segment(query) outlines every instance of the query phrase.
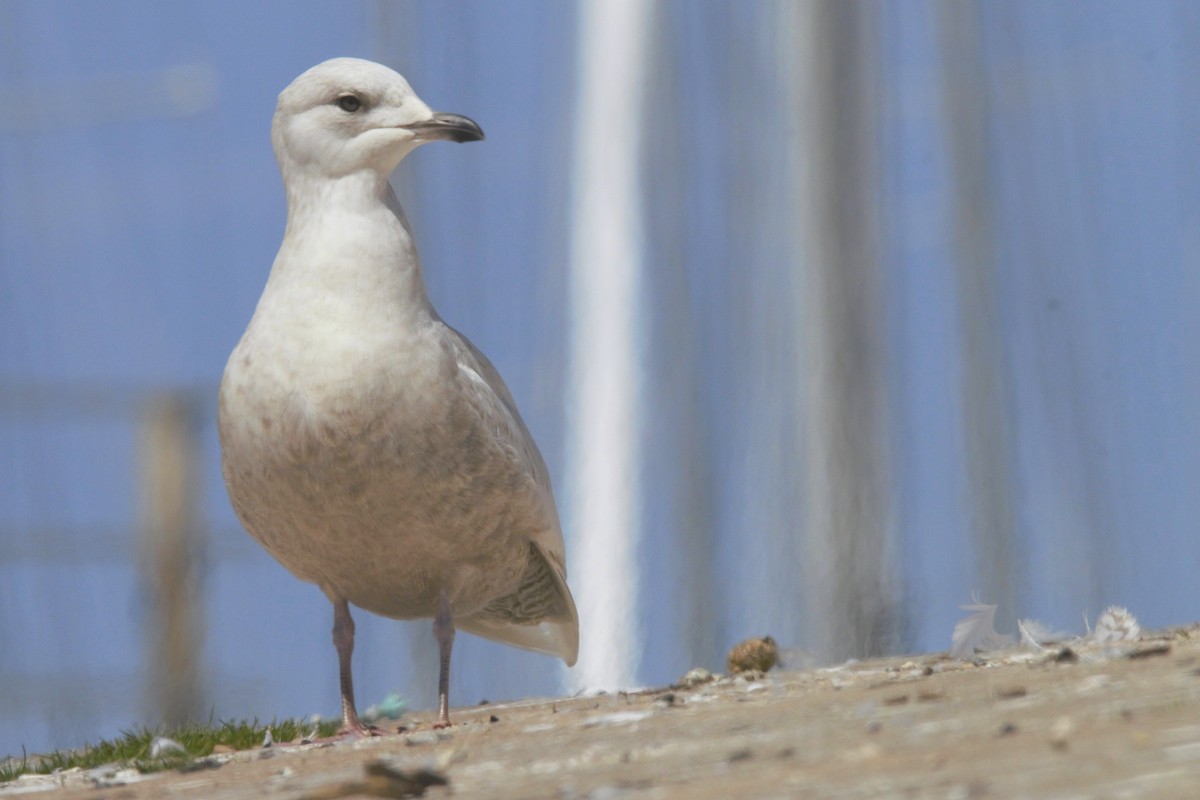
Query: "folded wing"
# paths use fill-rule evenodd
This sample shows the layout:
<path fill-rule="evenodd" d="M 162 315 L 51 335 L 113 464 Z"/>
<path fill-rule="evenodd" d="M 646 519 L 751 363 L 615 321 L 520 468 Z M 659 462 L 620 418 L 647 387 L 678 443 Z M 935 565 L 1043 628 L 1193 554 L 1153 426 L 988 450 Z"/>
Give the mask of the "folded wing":
<path fill-rule="evenodd" d="M 561 658 L 571 667 L 576 661 L 578 648 L 578 620 L 576 608 L 566 580 L 564 545 L 547 469 L 539 451 L 521 417 L 510 392 L 498 372 L 486 357 L 464 337 L 448 325 L 460 370 L 469 382 L 478 385 L 481 412 L 490 418 L 489 423 L 504 437 L 526 469 L 541 501 L 542 524 L 530 533 L 528 563 L 517 589 L 510 594 L 493 600 L 480 611 L 468 617 L 456 618 L 454 623 L 462 630 L 494 640 Z"/>

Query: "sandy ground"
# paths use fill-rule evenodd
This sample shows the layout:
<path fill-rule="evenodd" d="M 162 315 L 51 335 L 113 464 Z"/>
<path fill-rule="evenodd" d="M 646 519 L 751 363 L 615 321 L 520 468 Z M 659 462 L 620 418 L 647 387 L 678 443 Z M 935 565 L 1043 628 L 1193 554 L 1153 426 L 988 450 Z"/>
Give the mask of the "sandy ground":
<path fill-rule="evenodd" d="M 214 757 L 194 771 L 147 775 L 103 769 L 24 779 L 0 787 L 0 797 L 73 798 L 310 798 L 407 796 L 402 776 L 424 769 L 448 783 L 428 787 L 425 797 L 536 798 L 863 798 L 1200 798 L 1200 624 L 1116 645 L 1080 644 L 1038 652 L 1016 650 L 966 663 L 939 654 L 871 660 L 826 669 L 775 672 L 681 688 L 456 709 L 452 729 L 432 731 L 429 714 L 406 717 L 410 731 L 372 739 L 269 749 Z"/>

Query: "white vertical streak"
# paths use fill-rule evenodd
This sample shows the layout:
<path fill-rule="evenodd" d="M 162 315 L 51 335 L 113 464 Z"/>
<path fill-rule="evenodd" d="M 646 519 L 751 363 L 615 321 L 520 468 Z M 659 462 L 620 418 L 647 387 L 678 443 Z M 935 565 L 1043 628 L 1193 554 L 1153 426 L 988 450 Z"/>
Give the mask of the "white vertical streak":
<path fill-rule="evenodd" d="M 638 595 L 640 382 L 638 343 L 642 241 L 639 172 L 640 135 L 650 6 L 643 0 L 583 0 L 579 14 L 580 66 L 571 217 L 570 290 L 572 330 L 570 344 L 570 381 L 567 418 L 567 532 L 571 539 L 569 575 L 577 593 L 581 630 L 579 666 L 571 675 L 578 688 L 612 688 L 631 685 L 635 681 Z"/>

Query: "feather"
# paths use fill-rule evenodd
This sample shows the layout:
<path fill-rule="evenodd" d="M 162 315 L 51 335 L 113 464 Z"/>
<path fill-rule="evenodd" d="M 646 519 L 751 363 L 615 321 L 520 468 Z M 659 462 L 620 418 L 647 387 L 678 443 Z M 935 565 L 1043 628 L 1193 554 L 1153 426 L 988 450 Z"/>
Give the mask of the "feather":
<path fill-rule="evenodd" d="M 1092 636 L 1096 642 L 1109 642 L 1132 641 L 1140 637 L 1140 626 L 1135 616 L 1122 606 L 1109 606 L 1098 618 Z"/>
<path fill-rule="evenodd" d="M 1020 642 L 1022 646 L 1036 650 L 1045 650 L 1045 645 L 1063 641 L 1074 637 L 1062 632 L 1056 631 L 1040 621 L 1032 619 L 1018 620 L 1018 628 L 1020 635 Z"/>
<path fill-rule="evenodd" d="M 995 650 L 1010 646 L 1013 642 L 1012 636 L 1000 634 L 994 630 L 994 617 L 997 606 L 993 604 L 977 603 L 961 606 L 963 610 L 972 612 L 969 616 L 957 623 L 952 636 L 951 656 L 960 659 L 971 659 L 976 651 Z"/>

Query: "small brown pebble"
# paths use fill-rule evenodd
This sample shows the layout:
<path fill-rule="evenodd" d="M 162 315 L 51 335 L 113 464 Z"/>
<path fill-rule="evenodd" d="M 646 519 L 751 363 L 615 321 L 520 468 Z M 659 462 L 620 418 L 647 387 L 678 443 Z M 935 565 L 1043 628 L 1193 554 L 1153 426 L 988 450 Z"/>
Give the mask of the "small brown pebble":
<path fill-rule="evenodd" d="M 1127 654 L 1127 658 L 1132 659 L 1138 659 L 1169 654 L 1171 651 L 1171 646 L 1165 643 L 1133 651 Z"/>
<path fill-rule="evenodd" d="M 1052 658 L 1053 661 L 1057 663 L 1076 663 L 1079 659 L 1078 655 L 1069 647 L 1062 647 Z"/>
<path fill-rule="evenodd" d="M 1004 700 L 1021 698 L 1027 696 L 1027 690 L 1023 687 L 1010 687 L 999 690 L 997 694 L 998 699 Z"/>
<path fill-rule="evenodd" d="M 762 672 L 767 672 L 778 663 L 778 647 L 773 638 L 769 636 L 748 639 L 734 646 L 729 652 L 727 658 L 727 670 L 732 674 L 755 670 Z"/>
<path fill-rule="evenodd" d="M 489 720 L 490 723 L 494 723 L 499 722 L 499 717 L 493 714 L 494 715 L 490 715 Z"/>
<path fill-rule="evenodd" d="M 730 754 L 728 758 L 729 763 L 752 759 L 753 755 L 752 752 L 748 749 L 740 749 Z"/>
<path fill-rule="evenodd" d="M 909 700 L 909 695 L 894 695 L 884 699 L 884 705 L 893 706 L 906 704 Z"/>
<path fill-rule="evenodd" d="M 934 670 L 932 666 L 926 665 L 922 671 L 922 674 L 927 677 L 934 675 Z"/>
<path fill-rule="evenodd" d="M 998 735 L 1002 737 L 1014 735 L 1019 731 L 1017 725 L 1011 722 L 1006 722 L 999 728 Z"/>

